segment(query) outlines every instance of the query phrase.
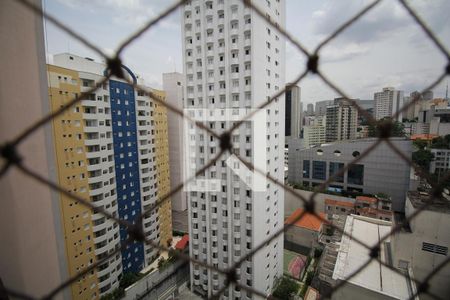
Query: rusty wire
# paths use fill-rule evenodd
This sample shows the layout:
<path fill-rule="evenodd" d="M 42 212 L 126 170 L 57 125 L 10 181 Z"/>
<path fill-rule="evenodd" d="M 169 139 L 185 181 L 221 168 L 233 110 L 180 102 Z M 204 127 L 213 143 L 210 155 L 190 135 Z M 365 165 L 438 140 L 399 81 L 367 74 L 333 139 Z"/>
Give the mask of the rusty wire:
<path fill-rule="evenodd" d="M 231 134 L 258 111 L 252 111 L 221 134 L 216 133 L 202 122 L 193 120 L 180 109 L 163 101 L 149 90 L 124 78 L 121 67 L 121 52 L 148 30 L 189 1 L 185 0 L 177 0 L 155 18 L 149 21 L 120 44 L 114 56 L 110 58 L 97 46 L 53 16 L 45 12 L 38 6 L 27 0 L 15 0 L 20 4 L 47 20 L 98 54 L 106 60 L 108 75 L 94 87 L 76 97 L 59 109 L 30 124 L 21 134 L 9 141 L 3 141 L 0 150 L 4 163 L 0 168 L 0 178 L 6 175 L 10 167 L 15 167 L 26 175 L 92 210 L 125 227 L 130 238 L 106 257 L 83 270 L 59 285 L 47 294 L 43 299 L 50 299 L 89 272 L 117 253 L 128 244 L 136 241 L 145 243 L 161 251 L 170 251 L 170 249 L 145 238 L 142 227 L 142 219 L 177 193 L 189 182 L 209 168 L 224 155 L 231 154 L 232 147 Z M 146 92 L 152 100 L 220 140 L 221 151 L 191 177 L 161 197 L 147 210 L 137 217 L 134 223 L 123 220 L 102 209 L 97 208 L 88 200 L 75 195 L 40 175 L 26 166 L 26 159 L 21 156 L 17 149 L 23 141 L 37 130 L 79 102 L 88 94 L 96 91 L 100 85 L 112 76 L 118 77 L 132 85 L 136 90 Z M 351 18 L 341 25 L 317 46 L 311 53 L 290 33 L 268 18 L 265 13 L 250 0 L 240 0 L 250 8 L 296 47 L 308 59 L 305 68 L 292 82 L 297 84 L 310 73 L 316 75 L 329 87 L 352 104 L 368 121 L 371 126 L 379 126 L 381 132 L 377 141 L 363 153 L 345 166 L 318 187 L 308 200 L 288 185 L 254 167 L 252 163 L 235 154 L 239 160 L 251 170 L 264 176 L 276 185 L 295 196 L 303 205 L 305 209 L 291 224 L 286 224 L 280 229 L 239 259 L 232 267 L 222 270 L 182 253 L 172 252 L 177 258 L 211 270 L 225 276 L 223 287 L 209 298 L 218 299 L 229 286 L 233 285 L 264 298 L 275 299 L 274 297 L 240 283 L 236 278 L 236 270 L 248 258 L 264 247 L 266 243 L 278 237 L 297 221 L 308 213 L 323 221 L 342 234 L 347 235 L 342 229 L 322 218 L 315 209 L 315 196 L 320 192 L 325 190 L 328 184 L 370 153 L 374 149 L 384 142 L 403 160 L 414 168 L 417 174 L 429 181 L 433 188 L 428 200 L 405 220 L 410 221 L 430 206 L 435 198 L 439 196 L 445 185 L 450 179 L 450 172 L 439 182 L 430 181 L 429 173 L 413 163 L 411 159 L 393 145 L 389 139 L 396 114 L 387 121 L 377 121 L 355 101 L 329 79 L 319 68 L 320 50 L 383 1 L 377 0 L 371 2 Z M 427 91 L 438 85 L 450 72 L 450 53 L 411 6 L 404 0 L 397 0 L 436 47 L 448 59 L 441 75 L 430 85 L 421 91 Z M 402 224 L 398 224 L 373 247 L 352 238 L 358 243 L 370 251 L 370 258 L 348 277 L 337 284 L 323 297 L 329 297 L 349 280 L 363 270 L 371 261 L 376 260 L 383 265 L 403 275 L 400 271 L 377 258 L 381 243 L 386 239 L 402 229 Z M 417 285 L 417 293 L 410 298 L 422 293 L 427 293 L 431 298 L 440 299 L 429 290 L 429 282 L 437 272 L 450 263 L 448 257 L 421 282 L 411 278 Z M 1 286 L 3 294 L 24 299 L 36 299 L 35 297 Z M 285 93 L 286 86 L 259 105 L 260 109 L 266 108 Z M 404 106 L 397 114 L 405 111 L 420 99 L 417 97 Z"/>

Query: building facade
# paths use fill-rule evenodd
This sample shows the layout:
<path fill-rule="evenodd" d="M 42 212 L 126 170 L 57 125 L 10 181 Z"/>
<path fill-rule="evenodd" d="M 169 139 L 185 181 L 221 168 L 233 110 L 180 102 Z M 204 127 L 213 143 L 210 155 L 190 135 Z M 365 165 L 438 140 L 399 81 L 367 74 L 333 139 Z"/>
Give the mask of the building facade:
<path fill-rule="evenodd" d="M 325 119 L 322 124 L 316 125 L 304 126 L 303 131 L 303 138 L 305 142 L 306 145 L 310 146 L 319 145 L 326 142 L 326 132 Z"/>
<path fill-rule="evenodd" d="M 285 98 L 285 138 L 299 138 L 301 134 L 302 128 L 302 114 L 303 116 L 301 101 L 301 90 L 299 86 L 295 85 L 289 85 L 289 83 L 286 87 Z"/>
<path fill-rule="evenodd" d="M 283 37 L 253 10 L 245 6 L 242 1 L 189 1 L 182 9 L 183 60 L 186 83 L 185 94 L 185 108 L 197 116 L 203 114 L 202 121 L 219 134 L 230 128 L 233 122 L 232 116 L 237 114 L 237 120 L 266 101 L 271 95 L 285 87 L 285 46 Z M 222 269 L 227 269 L 257 245 L 283 226 L 283 189 L 269 183 L 264 184 L 264 188 L 254 190 L 242 180 L 227 164 L 228 157 L 224 156 L 195 182 L 214 181 L 218 188 L 211 190 L 193 184 L 188 196 L 190 251 L 191 257 Z M 258 127 L 251 121 L 247 121 L 234 132 L 232 138 L 234 152 L 263 169 L 282 182 L 284 178 L 284 99 L 278 99 L 260 114 L 267 119 Z M 283 238 L 281 234 L 260 251 L 245 260 L 237 271 L 239 283 L 269 294 L 276 279 L 282 276 L 283 260 Z M 220 150 L 217 139 L 188 125 L 186 130 L 190 155 L 186 160 L 192 173 L 217 155 Z M 191 264 L 191 289 L 205 297 L 215 295 L 223 286 L 225 277 L 208 269 Z M 285 1 L 260 1 L 253 1 L 275 22 L 281 26 L 285 26 Z M 223 299 L 250 299 L 256 297 L 238 287 L 229 286 L 223 293 Z M 262 159 L 257 157 L 263 154 L 267 157 Z M 204 118 L 213 114 L 215 118 Z"/>
<path fill-rule="evenodd" d="M 395 114 L 400 111 L 403 106 L 403 91 L 396 90 L 392 87 L 387 87 L 382 89 L 382 91 L 374 93 L 374 116 L 377 121 L 386 117 L 391 117 Z M 399 113 L 395 120 L 402 122 L 402 118 L 403 114 Z"/>
<path fill-rule="evenodd" d="M 0 248 L 0 277 L 2 294 L 1 298 L 17 298 L 6 292 L 4 288 L 37 298 L 45 298 L 52 289 L 69 279 L 68 268 L 65 251 L 63 227 L 60 216 L 62 204 L 53 190 L 48 185 L 43 184 L 16 170 L 12 167 L 1 176 L 0 185 L 2 196 L 2 207 L 0 211 L 0 234 L 2 246 Z M 2 142 L 11 141 L 21 134 L 23 130 L 49 113 L 47 78 L 45 60 L 46 55 L 42 17 L 20 3 L 13 1 L 1 1 L 0 6 L 2 13 L 0 20 L 1 28 L 16 28 L 17 30 L 1 30 L 0 35 L 3 42 L 0 45 L 1 52 L 0 63 L 5 71 L 0 76 L 1 103 L 0 116 L 0 138 Z M 26 167 L 36 171 L 41 176 L 53 182 L 58 181 L 54 171 L 55 159 L 53 148 L 51 126 L 44 126 L 28 136 L 20 146 L 18 150 L 25 161 Z M 72 299 L 71 289 L 64 289 L 52 297 L 55 299 Z M 42 1 L 34 0 L 29 2 L 38 8 L 42 6 Z M 2 166 L 7 162 L 2 157 Z"/>
<path fill-rule="evenodd" d="M 285 247 L 286 249 L 307 255 L 310 253 L 311 249 L 315 248 L 319 246 L 319 236 L 322 230 L 323 221 L 313 215 L 306 213 L 298 220 L 297 220 L 302 213 L 303 215 L 304 209 L 298 208 L 285 220 L 285 225 L 292 225 L 285 231 Z M 323 220 L 327 216 L 323 213 L 319 213 L 319 215 Z"/>
<path fill-rule="evenodd" d="M 345 140 L 352 140 L 356 139 L 357 126 L 358 116 L 358 112 L 356 108 L 348 101 L 342 98 L 336 98 L 333 105 L 327 106 L 326 113 L 326 142 L 331 142 Z"/>
<path fill-rule="evenodd" d="M 171 186 L 175 187 L 182 183 L 184 179 L 184 156 L 183 145 L 184 141 L 183 128 L 183 118 L 174 112 L 169 110 L 167 114 L 168 121 L 169 141 L 170 169 L 170 174 Z M 171 73 L 163 73 L 163 89 L 166 94 L 166 99 L 167 103 L 179 109 L 183 109 L 183 105 L 184 97 L 183 93 L 184 87 L 184 78 L 183 74 L 176 72 Z M 172 209 L 175 211 L 187 211 L 187 200 L 185 191 L 181 191 L 172 196 Z"/>
<path fill-rule="evenodd" d="M 308 104 L 307 105 L 306 116 L 313 116 L 314 114 L 314 104 L 310 103 Z"/>
<path fill-rule="evenodd" d="M 430 149 L 430 150 L 434 157 L 430 164 L 430 173 L 432 173 L 441 174 L 443 177 L 450 169 L 450 149 L 432 149 L 434 148 Z"/>
<path fill-rule="evenodd" d="M 327 106 L 333 105 L 334 104 L 334 100 L 322 100 L 324 101 L 320 101 L 316 102 L 315 107 L 315 116 L 317 117 L 326 115 L 326 112 Z"/>
<path fill-rule="evenodd" d="M 90 200 L 94 205 L 103 209 L 115 216 L 133 223 L 142 212 L 151 208 L 155 201 L 170 190 L 168 162 L 167 127 L 166 112 L 157 107 L 145 93 L 136 91 L 131 84 L 119 79 L 113 78 L 101 84 L 106 66 L 89 59 L 70 54 L 54 55 L 54 65 L 48 65 L 49 95 L 51 109 L 56 110 L 77 95 L 94 87 L 99 88 L 87 96 L 70 110 L 52 120 L 56 161 L 56 168 L 60 185 L 71 192 Z M 64 227 L 66 257 L 68 262 L 70 277 L 121 247 L 121 243 L 128 239 L 127 231 L 116 223 L 106 218 L 97 211 L 92 212 L 61 193 L 61 216 Z M 76 284 L 72 285 L 72 295 L 73 299 L 97 298 L 110 292 L 118 287 L 120 279 L 124 273 L 137 273 L 153 261 L 157 254 L 155 249 L 144 244 L 135 242 L 130 244 Z M 143 230 L 147 239 L 166 245 L 172 236 L 171 225 L 170 200 L 143 218 Z M 124 71 L 129 79 L 136 82 L 138 78 L 125 66 Z M 162 92 L 153 89 L 153 97 L 165 97 Z"/>
<path fill-rule="evenodd" d="M 448 232 L 450 225 L 450 197 L 447 190 L 442 195 L 442 197 L 433 197 L 433 203 L 417 214 L 418 209 L 422 209 L 423 205 L 430 202 L 430 195 L 428 192 L 410 191 L 407 195 L 405 205 L 405 218 L 418 214 L 403 226 L 404 229 L 398 232 L 391 238 L 393 250 L 393 265 L 398 268 L 412 272 L 412 276 L 420 282 L 424 280 L 428 274 L 447 259 L 449 255 L 450 239 Z M 430 292 L 439 297 L 446 298 L 449 294 L 450 289 L 448 283 L 450 276 L 450 269 L 447 264 L 428 281 Z M 426 294 L 420 298 L 431 299 Z"/>
<path fill-rule="evenodd" d="M 382 192 L 392 197 L 392 211 L 403 211 L 405 196 L 409 186 L 409 176 L 410 168 L 408 164 L 399 158 L 397 154 L 388 146 L 384 144 L 380 144 L 356 164 L 352 165 L 346 172 L 329 185 L 329 189 L 336 191 L 353 191 L 363 193 L 376 194 Z M 359 140 L 333 143 L 307 149 L 289 149 L 289 182 L 302 184 L 311 187 L 321 184 L 361 154 L 374 143 L 376 139 L 361 139 Z M 399 148 L 409 158 L 412 154 L 412 141 L 402 138 L 391 138 L 391 142 Z"/>

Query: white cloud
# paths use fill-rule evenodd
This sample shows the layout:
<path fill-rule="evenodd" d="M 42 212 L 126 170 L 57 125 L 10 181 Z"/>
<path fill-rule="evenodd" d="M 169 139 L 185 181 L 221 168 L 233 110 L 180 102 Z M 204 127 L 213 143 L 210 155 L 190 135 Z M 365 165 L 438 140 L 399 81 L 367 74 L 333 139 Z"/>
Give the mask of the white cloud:
<path fill-rule="evenodd" d="M 321 52 L 321 62 L 323 63 L 341 61 L 349 60 L 361 55 L 367 54 L 369 50 L 369 46 L 357 43 L 347 43 L 341 46 L 331 45 L 324 48 Z"/>

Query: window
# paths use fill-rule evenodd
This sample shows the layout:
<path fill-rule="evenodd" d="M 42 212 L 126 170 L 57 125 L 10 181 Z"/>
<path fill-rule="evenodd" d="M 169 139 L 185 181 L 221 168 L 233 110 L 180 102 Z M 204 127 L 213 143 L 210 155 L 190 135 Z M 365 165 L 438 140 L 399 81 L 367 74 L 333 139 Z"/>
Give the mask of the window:
<path fill-rule="evenodd" d="M 330 162 L 329 169 L 329 176 L 332 177 L 333 175 L 338 173 L 340 169 L 344 168 L 344 164 L 342 163 L 334 162 Z M 344 182 L 344 174 L 340 174 L 342 175 L 337 176 L 334 181 L 337 182 Z"/>
<path fill-rule="evenodd" d="M 324 180 L 326 179 L 326 162 L 324 161 L 313 161 L 313 165 L 312 176 L 313 179 Z"/>
<path fill-rule="evenodd" d="M 363 185 L 364 177 L 364 165 L 357 164 L 349 167 L 348 172 L 348 178 L 347 180 L 348 184 Z"/>
<path fill-rule="evenodd" d="M 308 160 L 304 160 L 303 163 L 303 178 L 309 178 L 310 176 L 310 161 Z"/>

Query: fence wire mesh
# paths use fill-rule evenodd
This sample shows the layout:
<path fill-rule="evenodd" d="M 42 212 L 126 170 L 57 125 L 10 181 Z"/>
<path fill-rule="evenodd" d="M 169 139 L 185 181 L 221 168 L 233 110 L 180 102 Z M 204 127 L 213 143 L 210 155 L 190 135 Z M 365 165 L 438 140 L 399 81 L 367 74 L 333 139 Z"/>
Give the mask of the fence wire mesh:
<path fill-rule="evenodd" d="M 430 173 L 416 164 L 393 144 L 388 140 L 392 135 L 394 121 L 398 115 L 420 101 L 420 97 L 415 97 L 392 117 L 387 120 L 377 121 L 353 99 L 327 77 L 320 69 L 320 53 L 321 49 L 383 1 L 380 0 L 373 1 L 336 29 L 310 53 L 292 34 L 269 18 L 262 9 L 250 0 L 241 0 L 244 4 L 255 12 L 297 48 L 308 59 L 305 68 L 291 83 L 298 84 L 309 74 L 316 75 L 329 87 L 342 97 L 349 101 L 368 122 L 379 129 L 378 139 L 365 151 L 319 186 L 308 199 L 289 186 L 255 167 L 252 163 L 235 154 L 241 162 L 251 170 L 264 176 L 270 181 L 292 195 L 302 203 L 304 211 L 290 223 L 286 224 L 263 242 L 256 246 L 228 269 L 220 269 L 182 253 L 173 251 L 145 237 L 142 225 L 143 218 L 180 191 L 189 182 L 209 168 L 223 156 L 231 153 L 233 148 L 231 137 L 233 132 L 257 112 L 253 111 L 237 122 L 228 130 L 220 134 L 212 130 L 201 121 L 195 121 L 178 108 L 162 100 L 150 90 L 127 79 L 122 72 L 121 53 L 144 33 L 190 0 L 176 1 L 155 18 L 150 20 L 120 44 L 114 56 L 109 56 L 97 46 L 53 16 L 43 11 L 41 7 L 28 0 L 15 0 L 68 34 L 105 59 L 108 72 L 106 77 L 94 87 L 74 98 L 59 109 L 34 122 L 13 140 L 3 142 L 0 149 L 3 164 L 0 169 L 0 178 L 6 175 L 11 168 L 16 168 L 26 175 L 81 204 L 126 228 L 129 238 L 111 253 L 54 288 L 42 299 L 50 299 L 118 253 L 132 242 L 143 242 L 160 251 L 170 251 L 177 258 L 221 274 L 224 279 L 224 286 L 209 298 L 218 299 L 230 285 L 264 298 L 273 299 L 277 298 L 239 282 L 236 271 L 246 259 L 251 257 L 268 243 L 279 236 L 307 214 L 311 214 L 344 235 L 348 235 L 342 229 L 322 218 L 315 209 L 315 196 L 325 190 L 327 185 L 343 174 L 352 166 L 368 155 L 382 143 L 386 143 L 400 158 L 414 168 L 415 172 L 428 181 L 432 187 L 429 197 L 415 212 L 404 220 L 408 222 L 415 218 L 432 204 L 435 199 L 440 196 L 450 179 L 449 172 L 438 182 L 433 181 Z M 128 82 L 137 90 L 148 93 L 151 99 L 220 140 L 220 152 L 193 176 L 158 199 L 150 209 L 143 211 L 132 223 L 114 216 L 104 209 L 99 209 L 87 199 L 79 197 L 27 167 L 26 160 L 18 151 L 18 145 L 40 128 L 98 89 L 102 83 L 107 81 L 112 75 Z M 352 237 L 353 240 L 370 251 L 370 258 L 348 277 L 337 284 L 320 297 L 328 298 L 349 280 L 365 269 L 372 260 L 406 277 L 406 275 L 379 258 L 381 244 L 388 238 L 401 230 L 403 224 L 394 225 L 388 235 L 382 236 L 376 245 L 370 246 Z M 442 74 L 431 84 L 421 91 L 425 92 L 435 87 L 450 73 L 450 53 L 433 32 L 406 0 L 397 0 L 434 45 L 446 57 L 448 65 L 443 66 Z M 430 280 L 442 269 L 450 263 L 449 256 L 421 281 L 411 278 L 407 279 L 414 281 L 417 287 L 417 292 L 410 299 L 424 293 L 435 299 L 442 299 L 430 290 Z M 7 287 L 1 286 L 1 294 L 23 299 L 37 299 L 32 295 L 27 295 Z M 264 109 L 286 92 L 284 87 L 257 108 Z"/>

